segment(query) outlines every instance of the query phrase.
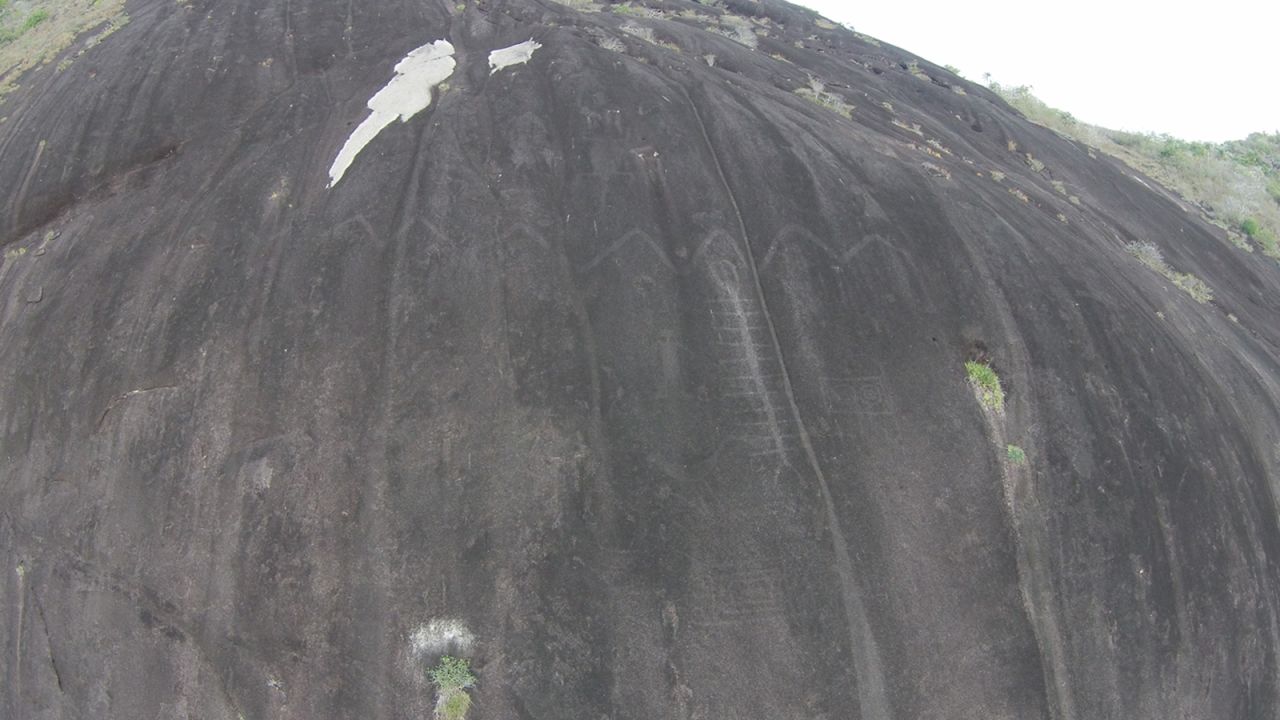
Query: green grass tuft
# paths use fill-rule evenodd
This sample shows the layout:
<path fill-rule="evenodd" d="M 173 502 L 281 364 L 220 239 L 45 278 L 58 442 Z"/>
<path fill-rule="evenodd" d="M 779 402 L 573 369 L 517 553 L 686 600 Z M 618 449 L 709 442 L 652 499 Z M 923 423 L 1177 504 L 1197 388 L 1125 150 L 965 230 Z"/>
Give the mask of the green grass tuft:
<path fill-rule="evenodd" d="M 998 375 L 988 364 L 976 361 L 967 361 L 965 365 L 969 381 L 978 391 L 982 404 L 989 409 L 999 412 L 1003 410 L 1005 396 Z"/>
<path fill-rule="evenodd" d="M 437 699 L 435 715 L 438 720 L 463 720 L 471 705 L 471 699 L 466 689 L 475 686 L 477 679 L 472 672 L 468 660 L 444 655 L 436 667 L 427 672 L 437 689 Z"/>
<path fill-rule="evenodd" d="M 23 31 L 31 30 L 49 18 L 49 12 L 44 9 L 39 9 L 29 14 L 22 25 Z"/>
<path fill-rule="evenodd" d="M 1263 249 L 1264 254 L 1275 259 L 1280 259 L 1280 243 L 1274 233 L 1264 228 L 1260 230 L 1258 234 L 1252 237 Z"/>
<path fill-rule="evenodd" d="M 1280 245 L 1275 234 L 1268 228 L 1263 226 L 1255 219 L 1251 217 L 1241 221 L 1240 228 L 1243 233 L 1262 247 L 1264 254 L 1280 260 Z M 1280 199 L 1277 199 L 1278 204 L 1280 204 Z"/>
<path fill-rule="evenodd" d="M 468 688 L 474 686 L 477 677 L 471 672 L 469 660 L 448 656 L 443 656 L 438 666 L 428 672 L 429 676 L 438 689 L 443 692 Z"/>
<path fill-rule="evenodd" d="M 1009 444 L 1006 450 L 1006 456 L 1009 461 L 1015 464 L 1023 465 L 1026 461 L 1026 455 L 1024 450 L 1018 446 Z"/>
<path fill-rule="evenodd" d="M 464 691 L 455 691 L 441 697 L 441 701 L 437 703 L 436 716 L 442 720 L 464 720 L 472 702 L 469 694 Z"/>

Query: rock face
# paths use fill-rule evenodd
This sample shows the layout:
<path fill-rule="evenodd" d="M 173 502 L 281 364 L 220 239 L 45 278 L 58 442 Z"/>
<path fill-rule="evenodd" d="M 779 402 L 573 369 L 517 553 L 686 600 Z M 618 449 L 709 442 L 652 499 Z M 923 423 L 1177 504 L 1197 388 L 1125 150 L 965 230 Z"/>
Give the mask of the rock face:
<path fill-rule="evenodd" d="M 469 657 L 479 678 L 469 718 L 492 719 L 1276 718 L 1280 713 L 1280 547 L 1275 484 L 1280 477 L 1280 267 L 1240 248 L 1153 182 L 1023 119 L 992 95 L 936 66 L 773 0 L 613 6 L 543 1 L 130 0 L 130 23 L 62 67 L 34 70 L 0 106 L 0 558 L 0 715 L 9 718 L 428 718 L 436 700 L 426 672 L 445 652 Z M 966 360 L 989 362 L 1004 384 L 1004 410 L 985 409 L 965 375 Z M 359 144 L 338 181 L 329 174 L 348 142 Z"/>

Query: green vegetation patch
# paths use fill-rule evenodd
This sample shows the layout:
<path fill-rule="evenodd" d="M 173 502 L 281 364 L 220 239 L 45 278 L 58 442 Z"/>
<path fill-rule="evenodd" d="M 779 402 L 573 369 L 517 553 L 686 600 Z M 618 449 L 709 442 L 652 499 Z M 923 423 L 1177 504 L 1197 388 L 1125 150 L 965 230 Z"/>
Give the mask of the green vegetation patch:
<path fill-rule="evenodd" d="M 984 407 L 999 412 L 1003 410 L 1005 395 L 998 376 L 994 369 L 988 364 L 978 361 L 966 361 L 965 366 L 968 379 L 978 393 L 980 399 Z"/>
<path fill-rule="evenodd" d="M 24 32 L 33 29 L 40 24 L 49 18 L 49 12 L 43 8 L 34 11 L 27 16 L 23 23 L 22 27 Z"/>
<path fill-rule="evenodd" d="M 1114 157 L 1150 176 L 1202 209 L 1207 220 L 1227 230 L 1233 230 L 1251 219 L 1257 233 L 1244 230 L 1270 257 L 1280 260 L 1280 247 L 1275 240 L 1280 229 L 1280 133 L 1253 133 L 1245 139 L 1222 143 L 1190 142 L 1167 135 L 1145 134 L 1113 130 L 1081 122 L 1068 113 L 1051 107 L 1036 97 L 1029 86 L 1006 86 L 989 80 L 989 87 L 1032 121 Z"/>
<path fill-rule="evenodd" d="M 634 5 L 630 2 L 625 2 L 620 4 L 608 6 L 608 10 L 616 14 L 626 15 L 640 17 L 653 17 L 653 11 L 648 8 Z"/>
<path fill-rule="evenodd" d="M 112 32 L 128 22 L 124 0 L 38 0 L 27 4 L 28 10 L 24 15 L 10 2 L 0 0 L 0 98 L 17 88 L 17 80 L 24 74 L 49 62 L 77 41 L 80 36 L 89 31 L 101 27 L 101 31 L 86 40 L 77 55 L 94 46 Z"/>
<path fill-rule="evenodd" d="M 1251 217 L 1244 220 L 1240 226 L 1245 235 L 1262 247 L 1263 253 L 1273 258 L 1280 259 L 1280 243 L 1278 243 L 1276 234 L 1270 229 L 1259 224 L 1257 220 Z"/>
<path fill-rule="evenodd" d="M 1018 446 L 1009 444 L 1006 449 L 1006 457 L 1009 462 L 1020 465 L 1025 464 L 1026 460 L 1026 455 L 1024 450 Z"/>
<path fill-rule="evenodd" d="M 444 656 L 437 667 L 429 671 L 429 675 L 434 684 L 442 691 L 471 688 L 476 682 L 476 676 L 471 672 L 469 660 L 448 656 Z"/>
<path fill-rule="evenodd" d="M 466 715 L 471 705 L 471 699 L 469 694 L 465 692 L 454 692 L 444 697 L 442 702 L 437 705 L 436 715 L 443 720 L 462 720 Z"/>
<path fill-rule="evenodd" d="M 439 720 L 463 720 L 471 705 L 471 698 L 467 690 L 475 685 L 477 679 L 471 670 L 469 660 L 448 656 L 444 656 L 436 667 L 427 672 L 437 690 L 437 701 L 434 715 Z"/>

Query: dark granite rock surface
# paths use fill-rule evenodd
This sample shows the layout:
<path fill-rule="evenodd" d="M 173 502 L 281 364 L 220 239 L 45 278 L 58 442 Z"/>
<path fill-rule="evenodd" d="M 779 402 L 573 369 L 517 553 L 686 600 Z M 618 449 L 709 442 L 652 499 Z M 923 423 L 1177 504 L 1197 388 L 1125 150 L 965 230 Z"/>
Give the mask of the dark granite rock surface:
<path fill-rule="evenodd" d="M 1280 266 L 1235 248 L 1188 205 L 1127 168 L 1028 122 L 979 85 L 774 0 L 575 7 L 540 1 L 130 0 L 131 22 L 60 70 L 40 68 L 0 105 L 0 678 L 0 715 L 7 718 L 404 719 L 430 717 L 435 698 L 424 671 L 442 651 L 466 654 L 479 674 L 472 720 L 1221 719 L 1280 717 L 1276 482 L 1280 481 Z M 381 130 L 331 188 L 329 167 L 402 57 L 438 39 L 452 43 L 456 67 L 425 110 Z M 1125 249 L 1145 241 L 1213 291 L 1202 304 Z M 1003 413 L 983 409 L 965 378 L 965 360 L 993 365 L 1008 392 Z M 527 62 L 491 71 L 488 53 L 532 39 L 541 45 Z"/>

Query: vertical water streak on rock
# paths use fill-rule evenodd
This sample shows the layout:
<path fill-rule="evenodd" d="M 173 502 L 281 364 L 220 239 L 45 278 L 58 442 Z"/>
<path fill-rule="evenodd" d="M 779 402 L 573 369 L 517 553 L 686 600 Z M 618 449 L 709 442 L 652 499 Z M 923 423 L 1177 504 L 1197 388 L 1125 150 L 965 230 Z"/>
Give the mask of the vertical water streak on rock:
<path fill-rule="evenodd" d="M 15 654 L 8 685 L 12 688 L 12 693 L 9 697 L 11 706 L 11 717 L 17 718 L 22 715 L 18 712 L 21 695 L 22 643 L 25 605 L 25 565 L 20 562 L 14 570 L 18 577 L 17 610 L 17 618 L 14 629 L 14 636 Z"/>
<path fill-rule="evenodd" d="M 1064 648 L 1063 634 L 1058 622 L 1061 615 L 1051 570 L 1045 563 L 1049 541 L 1042 534 L 1044 525 L 1037 517 L 1040 511 L 1032 485 L 1034 475 L 1028 467 L 1013 467 L 1008 463 L 1002 463 L 1001 477 L 1010 526 L 1014 538 L 1019 587 L 1026 614 L 1039 648 L 1050 715 L 1057 720 L 1072 720 L 1076 715 Z M 999 324 L 1011 358 L 1014 373 L 1028 378 L 1031 361 L 1007 300 L 991 270 L 978 252 L 969 251 L 968 255 L 983 287 L 990 288 L 995 320 Z M 982 406 L 994 453 L 1004 452 L 1009 439 L 1006 416 Z M 1022 426 L 1035 425 L 1034 410 L 1026 398 L 1010 397 L 1006 409 Z M 1040 455 L 1039 448 L 1032 448 L 1033 457 Z M 1001 220 L 1010 232 L 1017 232 Z"/>

